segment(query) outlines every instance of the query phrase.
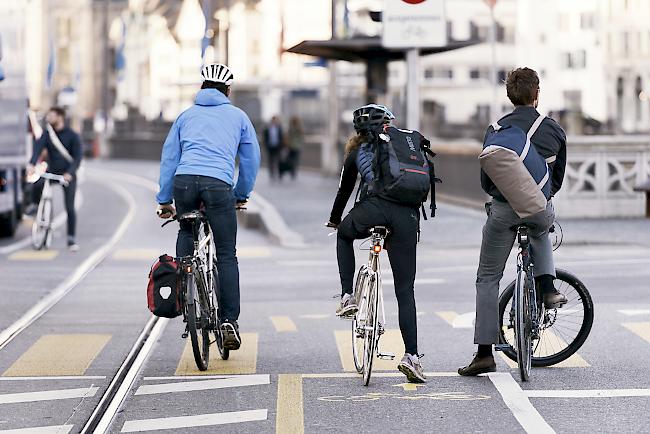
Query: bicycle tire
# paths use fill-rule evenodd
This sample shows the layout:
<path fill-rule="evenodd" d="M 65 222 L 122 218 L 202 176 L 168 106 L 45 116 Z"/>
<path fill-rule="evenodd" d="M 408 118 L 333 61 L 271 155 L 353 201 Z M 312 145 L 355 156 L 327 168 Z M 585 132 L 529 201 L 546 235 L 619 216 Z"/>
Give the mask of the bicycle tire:
<path fill-rule="evenodd" d="M 365 317 L 366 311 L 363 307 L 365 294 L 367 293 L 367 289 L 368 275 L 367 266 L 363 265 L 358 272 L 354 292 L 354 293 L 358 309 L 353 318 L 351 331 L 352 333 L 352 345 L 353 359 L 357 373 L 362 374 L 363 372 L 363 359 L 365 328 Z"/>
<path fill-rule="evenodd" d="M 32 245 L 35 250 L 40 250 L 48 247 L 48 239 L 51 243 L 51 225 L 53 209 L 52 208 L 52 204 L 50 199 L 44 199 L 39 202 L 37 213 L 32 226 Z"/>
<path fill-rule="evenodd" d="M 517 348 L 517 362 L 521 380 L 525 382 L 529 380 L 532 354 L 531 348 L 532 344 L 531 339 L 530 320 L 528 279 L 526 274 L 522 269 L 518 273 L 515 295 L 515 315 L 516 319 L 515 326 L 515 333 Z"/>
<path fill-rule="evenodd" d="M 370 280 L 368 301 L 368 313 L 367 317 L 372 326 L 366 328 L 364 350 L 364 358 L 363 381 L 364 386 L 368 386 L 370 381 L 372 371 L 372 367 L 375 355 L 375 350 L 378 338 L 378 279 L 376 274 L 370 277 Z"/>
<path fill-rule="evenodd" d="M 557 364 L 567 359 L 578 351 L 589 336 L 593 323 L 594 312 L 593 301 L 585 285 L 574 274 L 562 269 L 556 269 L 556 282 L 558 281 L 566 284 L 575 291 L 579 300 L 576 304 L 581 306 L 583 310 L 582 323 L 576 336 L 569 342 L 565 348 L 555 353 L 539 356 L 532 355 L 531 363 L 533 367 L 545 367 Z M 507 307 L 513 295 L 515 283 L 513 280 L 500 295 L 499 300 L 500 342 L 503 344 L 510 344 L 505 334 L 507 327 L 504 327 L 505 317 L 507 314 Z M 503 353 L 512 360 L 516 361 L 516 352 L 510 345 L 503 349 Z M 556 286 L 562 287 L 562 284 Z"/>
<path fill-rule="evenodd" d="M 186 290 L 187 294 L 191 294 L 192 285 L 195 292 L 199 294 L 198 306 L 199 312 L 197 316 L 197 310 L 196 299 L 192 297 L 186 297 L 187 321 L 188 330 L 190 337 L 194 358 L 197 368 L 201 371 L 207 370 L 209 362 L 209 343 L 210 345 L 209 331 L 202 323 L 202 317 L 203 307 L 201 301 L 202 296 L 194 276 L 189 273 L 186 277 Z"/>

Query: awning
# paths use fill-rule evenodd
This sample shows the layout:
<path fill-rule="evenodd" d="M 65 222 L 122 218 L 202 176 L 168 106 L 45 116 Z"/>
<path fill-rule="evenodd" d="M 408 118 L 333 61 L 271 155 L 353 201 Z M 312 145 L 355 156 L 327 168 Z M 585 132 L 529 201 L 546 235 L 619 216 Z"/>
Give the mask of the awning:
<path fill-rule="evenodd" d="M 380 37 L 358 37 L 346 39 L 314 40 L 306 40 L 285 51 L 292 53 L 308 55 L 333 60 L 341 60 L 353 62 L 364 62 L 371 59 L 376 60 L 401 60 L 405 59 L 406 49 L 391 49 L 383 47 Z M 484 42 L 480 40 L 468 40 L 466 41 L 450 41 L 446 46 L 438 47 L 424 48 L 420 50 L 422 55 L 434 54 L 458 49 Z"/>

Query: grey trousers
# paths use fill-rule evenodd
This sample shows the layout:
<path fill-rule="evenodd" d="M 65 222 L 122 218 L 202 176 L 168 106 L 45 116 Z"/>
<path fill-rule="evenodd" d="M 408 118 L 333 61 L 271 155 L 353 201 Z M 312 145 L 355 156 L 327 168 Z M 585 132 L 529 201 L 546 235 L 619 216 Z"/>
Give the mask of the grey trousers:
<path fill-rule="evenodd" d="M 548 231 L 554 222 L 555 214 L 552 202 L 548 202 L 546 212 L 524 219 L 519 218 L 509 204 L 493 200 L 488 215 L 487 221 L 483 229 L 483 233 L 479 264 L 476 283 L 476 304 L 475 343 L 486 345 L 497 343 L 499 338 L 498 298 L 500 281 L 503 276 L 505 266 L 514 244 L 517 234 L 510 228 L 524 222 L 533 226 L 530 232 L 531 246 L 531 253 L 534 264 L 535 277 L 547 274 L 555 276 L 552 246 Z"/>

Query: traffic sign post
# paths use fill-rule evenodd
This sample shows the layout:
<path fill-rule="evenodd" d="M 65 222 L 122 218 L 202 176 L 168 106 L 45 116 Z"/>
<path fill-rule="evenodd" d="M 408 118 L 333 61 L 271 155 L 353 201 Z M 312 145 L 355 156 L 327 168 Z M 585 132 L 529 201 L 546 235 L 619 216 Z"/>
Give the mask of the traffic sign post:
<path fill-rule="evenodd" d="M 407 57 L 407 128 L 414 129 L 420 129 L 420 104 L 419 91 L 420 75 L 419 48 L 443 46 L 447 44 L 447 31 L 444 0 L 384 0 L 382 44 L 388 48 L 408 48 Z"/>

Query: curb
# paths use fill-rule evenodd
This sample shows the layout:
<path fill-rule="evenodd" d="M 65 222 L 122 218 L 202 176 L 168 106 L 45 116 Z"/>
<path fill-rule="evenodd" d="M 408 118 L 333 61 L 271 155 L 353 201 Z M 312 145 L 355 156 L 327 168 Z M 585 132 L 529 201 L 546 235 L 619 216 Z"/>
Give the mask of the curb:
<path fill-rule="evenodd" d="M 273 243 L 283 247 L 294 248 L 302 248 L 306 247 L 303 237 L 288 226 L 278 211 L 267 199 L 256 193 L 251 199 L 247 206 L 247 211 L 238 214 L 238 220 L 244 227 L 258 230 L 267 235 Z"/>

